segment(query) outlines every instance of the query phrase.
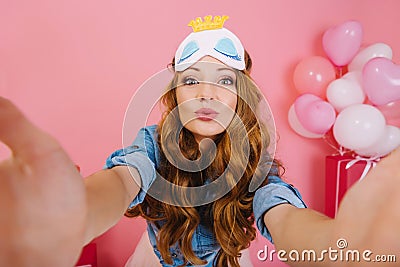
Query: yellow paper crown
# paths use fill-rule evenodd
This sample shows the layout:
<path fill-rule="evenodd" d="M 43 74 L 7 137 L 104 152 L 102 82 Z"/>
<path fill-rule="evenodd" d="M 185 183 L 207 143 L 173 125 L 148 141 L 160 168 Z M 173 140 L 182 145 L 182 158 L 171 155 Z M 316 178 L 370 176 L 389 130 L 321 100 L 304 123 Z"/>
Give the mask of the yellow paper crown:
<path fill-rule="evenodd" d="M 191 26 L 194 32 L 197 32 L 207 30 L 219 29 L 223 27 L 224 23 L 229 17 L 227 16 L 215 16 L 213 20 L 211 15 L 209 15 L 204 17 L 204 22 L 201 17 L 197 17 L 195 20 L 191 20 L 188 26 Z"/>

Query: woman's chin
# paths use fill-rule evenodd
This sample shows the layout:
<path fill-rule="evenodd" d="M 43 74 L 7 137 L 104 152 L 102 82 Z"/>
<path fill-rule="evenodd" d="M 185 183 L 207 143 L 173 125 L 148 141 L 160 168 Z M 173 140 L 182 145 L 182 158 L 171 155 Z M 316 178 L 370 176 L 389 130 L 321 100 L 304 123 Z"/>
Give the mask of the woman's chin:
<path fill-rule="evenodd" d="M 185 125 L 185 128 L 192 132 L 198 142 L 205 138 L 208 138 L 213 139 L 219 134 L 225 131 L 225 128 L 218 122 L 214 120 L 208 120 L 196 119 Z"/>

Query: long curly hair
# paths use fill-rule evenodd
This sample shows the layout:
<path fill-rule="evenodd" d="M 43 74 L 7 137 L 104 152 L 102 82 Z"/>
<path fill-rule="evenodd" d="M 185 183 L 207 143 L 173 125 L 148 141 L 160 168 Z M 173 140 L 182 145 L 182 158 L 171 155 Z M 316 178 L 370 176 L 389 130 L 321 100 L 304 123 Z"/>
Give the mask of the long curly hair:
<path fill-rule="evenodd" d="M 197 226 L 201 223 L 213 233 L 219 243 L 220 248 L 214 261 L 214 266 L 226 266 L 239 267 L 240 251 L 249 247 L 251 242 L 256 236 L 252 204 L 255 192 L 248 189 L 252 179 L 261 178 L 261 186 L 266 184 L 268 175 L 279 175 L 283 169 L 279 161 L 271 158 L 265 152 L 270 142 L 267 128 L 257 117 L 255 113 L 262 98 L 261 93 L 250 77 L 252 62 L 249 54 L 245 51 L 246 70 L 240 71 L 235 70 L 237 78 L 236 83 L 238 98 L 235 116 L 225 131 L 217 136 L 214 141 L 216 145 L 216 155 L 212 163 L 205 169 L 198 172 L 190 172 L 178 169 L 165 158 L 165 152 L 173 142 L 167 142 L 178 137 L 180 150 L 185 157 L 190 160 L 196 160 L 201 156 L 199 146 L 191 132 L 182 126 L 178 116 L 174 115 L 172 111 L 177 107 L 177 102 L 175 90 L 178 85 L 179 73 L 176 72 L 165 93 L 160 100 L 165 107 L 165 111 L 157 127 L 158 135 L 158 144 L 160 149 L 161 163 L 157 170 L 159 174 L 170 182 L 180 186 L 191 187 L 203 185 L 207 179 L 215 180 L 223 174 L 226 186 L 233 187 L 227 194 L 211 203 L 202 206 L 201 215 L 198 208 L 176 206 L 161 202 L 147 195 L 144 202 L 127 210 L 125 215 L 129 217 L 141 216 L 148 220 L 155 222 L 159 229 L 157 240 L 157 248 L 166 263 L 173 264 L 169 248 L 178 242 L 185 260 L 184 266 L 188 261 L 195 265 L 202 265 L 207 263 L 195 255 L 192 249 L 192 238 Z M 243 140 L 248 140 L 249 156 L 243 153 Z M 269 165 L 269 169 L 257 168 L 260 162 Z M 174 120 L 166 119 L 168 115 L 176 116 Z M 161 132 L 163 137 L 166 142 L 161 142 Z M 162 226 L 156 222 L 163 221 Z"/>

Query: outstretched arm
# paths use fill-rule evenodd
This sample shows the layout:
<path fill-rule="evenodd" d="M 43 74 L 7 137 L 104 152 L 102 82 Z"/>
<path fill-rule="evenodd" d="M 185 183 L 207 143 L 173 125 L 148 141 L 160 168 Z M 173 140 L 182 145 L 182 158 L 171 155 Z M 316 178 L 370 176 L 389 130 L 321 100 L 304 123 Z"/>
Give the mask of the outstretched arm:
<path fill-rule="evenodd" d="M 281 249 L 289 253 L 292 249 L 301 252 L 307 250 L 315 250 L 318 258 L 324 250 L 333 249 L 340 250 L 336 244 L 339 239 L 346 239 L 348 246 L 345 250 L 357 250 L 361 253 L 369 249 L 373 254 L 367 256 L 370 260 L 374 260 L 375 255 L 393 255 L 400 260 L 400 216 L 400 195 L 398 191 L 400 184 L 400 147 L 389 156 L 384 159 L 361 181 L 350 188 L 342 201 L 335 219 L 328 218 L 324 215 L 310 209 L 299 209 L 288 204 L 284 204 L 274 207 L 264 215 L 264 221 L 272 234 L 277 250 Z M 333 261 L 326 254 L 323 261 L 307 261 L 289 262 L 293 266 L 306 266 L 317 265 L 334 266 L 364 266 L 368 264 L 378 264 L 378 262 L 368 262 L 362 258 L 358 261 Z M 378 266 L 396 266 L 395 262 L 382 263 Z"/>
<path fill-rule="evenodd" d="M 68 267 L 73 266 L 77 259 L 83 245 L 115 224 L 122 215 L 130 202 L 138 192 L 139 188 L 131 177 L 127 167 L 116 167 L 110 170 L 103 170 L 83 180 L 68 156 L 56 140 L 33 125 L 25 117 L 10 101 L 0 97 L 0 141 L 6 144 L 12 151 L 12 156 L 0 163 L 0 266 L 53 266 Z"/>
<path fill-rule="evenodd" d="M 116 166 L 115 168 L 100 171 L 93 174 L 85 179 L 85 184 L 87 196 L 88 212 L 87 221 L 87 225 L 85 233 L 85 243 L 89 242 L 94 238 L 103 233 L 117 223 L 139 191 L 140 185 L 136 184 L 135 180 L 139 181 L 141 179 L 133 179 L 132 175 L 139 178 L 139 174 L 136 169 L 126 166 Z"/>
<path fill-rule="evenodd" d="M 318 266 L 324 263 L 320 261 L 312 261 L 292 260 L 289 256 L 290 251 L 294 250 L 300 253 L 300 257 L 304 250 L 314 250 L 317 257 L 321 254 L 322 250 L 326 249 L 331 246 L 333 226 L 334 220 L 318 212 L 308 208 L 304 209 L 295 207 L 290 204 L 282 204 L 273 208 L 266 213 L 264 217 L 265 224 L 271 233 L 277 251 L 282 250 L 286 253 L 279 255 L 282 259 L 292 266 Z"/>

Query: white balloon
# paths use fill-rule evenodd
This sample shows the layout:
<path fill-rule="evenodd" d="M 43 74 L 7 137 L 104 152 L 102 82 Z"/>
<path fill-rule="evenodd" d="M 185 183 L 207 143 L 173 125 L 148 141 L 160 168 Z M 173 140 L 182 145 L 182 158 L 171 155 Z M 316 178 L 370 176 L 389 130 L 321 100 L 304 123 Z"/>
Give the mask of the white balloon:
<path fill-rule="evenodd" d="M 339 79 L 333 80 L 328 86 L 326 91 L 327 99 L 338 112 L 351 105 L 358 104 L 362 104 L 365 99 L 365 94 L 362 88 L 361 83 L 362 76 L 361 72 L 349 72 Z"/>
<path fill-rule="evenodd" d="M 376 108 L 370 105 L 364 104 L 355 104 L 344 109 L 338 114 L 333 129 L 333 133 L 337 142 L 344 147 L 353 150 L 359 150 L 367 148 L 371 146 L 379 140 L 384 133 L 386 125 L 385 118 L 381 112 Z"/>
<path fill-rule="evenodd" d="M 390 46 L 384 43 L 374 43 L 359 51 L 357 54 L 353 59 L 348 65 L 348 70 L 349 72 L 356 71 L 362 71 L 363 68 L 366 63 L 373 58 L 380 57 L 384 57 L 390 59 L 392 59 L 393 54 L 392 50 Z"/>
<path fill-rule="evenodd" d="M 358 154 L 362 156 L 375 157 L 382 157 L 388 154 L 398 147 L 399 145 L 400 147 L 400 128 L 391 125 L 387 125 L 385 131 L 383 135 L 378 141 L 371 146 L 367 148 L 354 151 Z"/>
<path fill-rule="evenodd" d="M 316 134 L 309 131 L 305 129 L 299 121 L 295 111 L 294 104 L 292 104 L 288 112 L 288 118 L 289 124 L 294 131 L 298 134 L 304 137 L 311 138 L 321 138 L 324 136 L 321 134 Z"/>

